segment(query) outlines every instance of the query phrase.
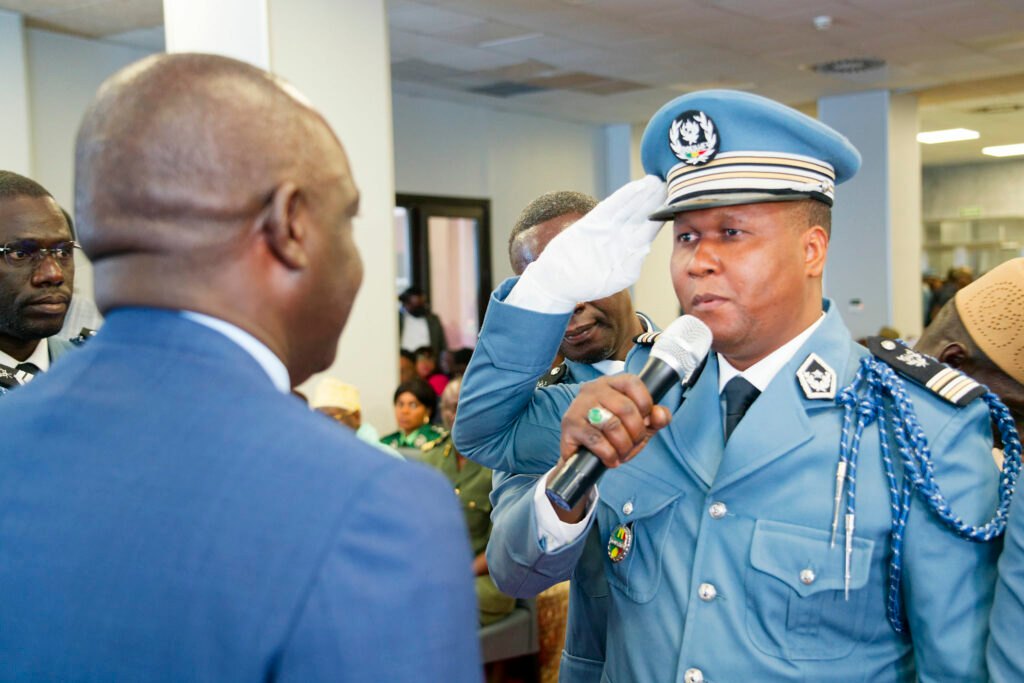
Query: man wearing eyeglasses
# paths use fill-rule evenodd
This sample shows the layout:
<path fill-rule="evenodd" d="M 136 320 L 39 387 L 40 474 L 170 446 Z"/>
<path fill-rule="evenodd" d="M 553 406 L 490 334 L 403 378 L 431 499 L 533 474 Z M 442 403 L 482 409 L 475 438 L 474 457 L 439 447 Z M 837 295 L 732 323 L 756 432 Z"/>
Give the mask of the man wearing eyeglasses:
<path fill-rule="evenodd" d="M 74 243 L 69 225 L 60 207 L 49 192 L 33 180 L 9 171 L 0 171 L 0 323 L 0 395 L 32 380 L 37 373 L 48 370 L 52 361 L 72 347 L 71 343 L 56 336 L 61 329 L 72 298 L 74 274 Z"/>

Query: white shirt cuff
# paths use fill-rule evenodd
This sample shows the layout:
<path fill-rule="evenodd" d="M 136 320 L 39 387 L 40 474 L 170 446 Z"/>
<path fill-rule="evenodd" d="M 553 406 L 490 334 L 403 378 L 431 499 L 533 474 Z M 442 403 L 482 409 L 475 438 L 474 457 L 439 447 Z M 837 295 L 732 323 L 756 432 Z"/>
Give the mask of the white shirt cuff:
<path fill-rule="evenodd" d="M 530 270 L 535 264 L 531 263 L 506 297 L 505 303 L 516 307 L 535 312 L 549 314 L 561 314 L 573 312 L 576 302 L 568 302 L 563 299 L 553 296 L 537 283 L 536 278 L 531 277 Z"/>
<path fill-rule="evenodd" d="M 585 514 L 581 521 L 574 523 L 563 522 L 557 515 L 553 508 L 553 504 L 546 495 L 547 474 L 539 479 L 534 489 L 533 501 L 538 534 L 538 540 L 546 553 L 552 553 L 576 541 L 586 530 L 595 509 L 599 496 L 596 486 L 592 488 L 588 495 Z"/>

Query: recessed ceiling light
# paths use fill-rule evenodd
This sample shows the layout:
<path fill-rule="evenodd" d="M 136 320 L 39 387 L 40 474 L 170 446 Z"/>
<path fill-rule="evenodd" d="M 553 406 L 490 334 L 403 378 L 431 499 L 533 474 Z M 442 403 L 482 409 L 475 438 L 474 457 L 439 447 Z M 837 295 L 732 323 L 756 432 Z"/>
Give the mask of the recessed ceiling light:
<path fill-rule="evenodd" d="M 977 139 L 981 136 L 978 131 L 962 128 L 949 129 L 921 132 L 917 134 L 917 141 L 926 144 L 933 144 L 967 140 Z"/>
<path fill-rule="evenodd" d="M 867 71 L 872 71 L 886 66 L 885 60 L 877 58 L 867 57 L 857 57 L 837 60 L 829 62 L 811 65 L 811 69 L 819 73 L 844 75 L 861 73 Z"/>
<path fill-rule="evenodd" d="M 1024 155 L 1024 143 L 994 146 L 985 147 L 981 150 L 983 154 L 996 157 L 1003 157 L 1020 155 Z"/>

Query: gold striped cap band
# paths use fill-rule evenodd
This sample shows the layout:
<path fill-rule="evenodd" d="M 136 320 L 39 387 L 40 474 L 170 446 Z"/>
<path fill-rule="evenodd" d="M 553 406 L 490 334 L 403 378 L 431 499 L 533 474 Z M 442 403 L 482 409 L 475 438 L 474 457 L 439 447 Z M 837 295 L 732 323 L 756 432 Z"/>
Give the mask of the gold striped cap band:
<path fill-rule="evenodd" d="M 688 203 L 714 205 L 716 196 L 720 196 L 724 203 L 753 203 L 760 197 L 765 201 L 811 196 L 831 204 L 835 194 L 835 173 L 831 164 L 806 156 L 776 152 L 735 151 L 719 153 L 711 162 L 697 166 L 679 163 L 666 175 L 668 195 L 667 207 L 677 208 Z M 733 196 L 742 197 L 742 202 L 728 201 Z"/>

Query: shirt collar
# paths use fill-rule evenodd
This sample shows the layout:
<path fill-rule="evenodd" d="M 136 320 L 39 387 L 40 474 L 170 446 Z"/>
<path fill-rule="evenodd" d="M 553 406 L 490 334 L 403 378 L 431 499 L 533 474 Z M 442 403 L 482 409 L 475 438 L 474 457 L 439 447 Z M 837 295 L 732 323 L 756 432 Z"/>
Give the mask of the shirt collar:
<path fill-rule="evenodd" d="M 0 350 L 0 364 L 13 368 L 22 363 L 32 363 L 38 367 L 41 372 L 49 371 L 50 363 L 48 345 L 48 339 L 42 338 L 31 355 L 23 361 L 19 361 Z"/>
<path fill-rule="evenodd" d="M 207 315 L 191 311 L 182 311 L 181 315 L 186 318 L 221 334 L 235 343 L 248 353 L 259 364 L 270 379 L 276 389 L 282 393 L 289 393 L 291 389 L 290 377 L 284 364 L 270 349 L 251 334 L 232 324 L 220 319 Z"/>
<path fill-rule="evenodd" d="M 603 375 L 610 375 L 619 373 L 624 371 L 625 367 L 625 361 L 610 359 L 605 360 L 593 363 L 592 367 Z"/>
<path fill-rule="evenodd" d="M 803 344 L 821 324 L 826 317 L 823 311 L 818 319 L 802 332 L 764 358 L 742 372 L 733 367 L 721 354 L 717 354 L 719 365 L 719 393 L 723 390 L 728 381 L 740 374 L 762 393 L 774 377 L 792 358 Z"/>

